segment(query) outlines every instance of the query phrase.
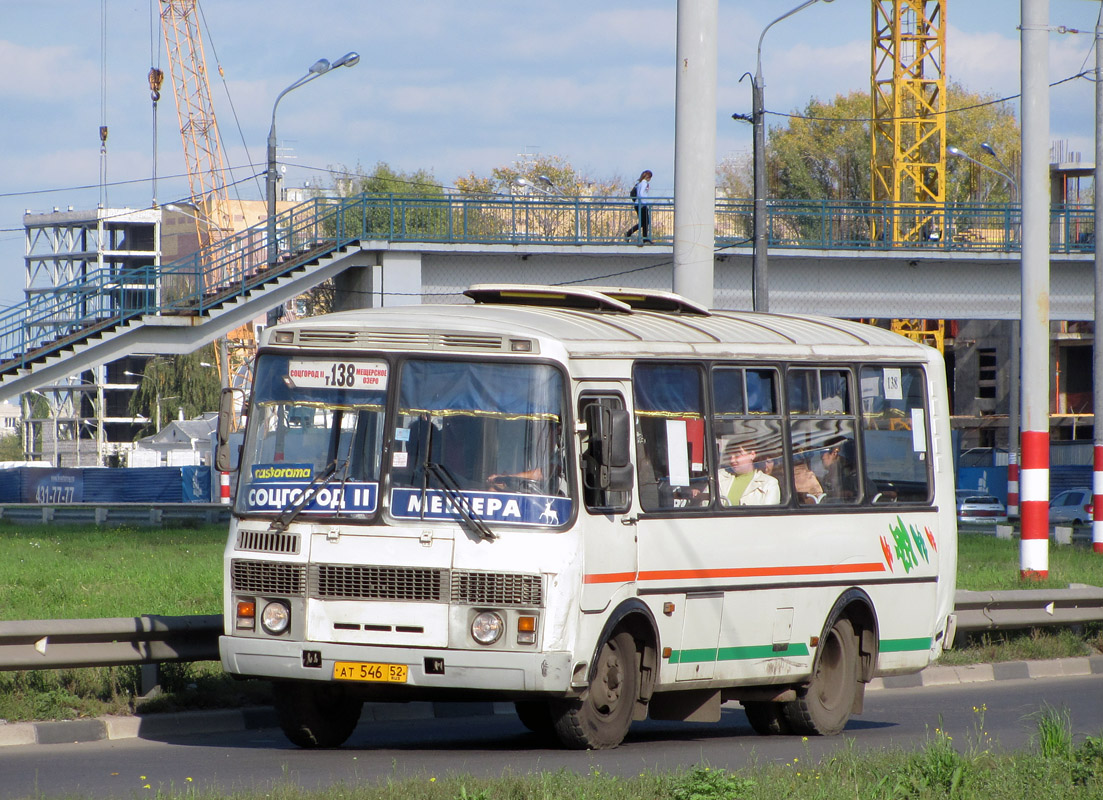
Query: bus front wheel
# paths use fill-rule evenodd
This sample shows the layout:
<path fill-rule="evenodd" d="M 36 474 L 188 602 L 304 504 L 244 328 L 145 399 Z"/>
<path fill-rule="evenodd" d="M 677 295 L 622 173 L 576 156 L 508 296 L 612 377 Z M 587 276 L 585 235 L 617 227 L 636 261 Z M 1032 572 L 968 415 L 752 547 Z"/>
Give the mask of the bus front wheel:
<path fill-rule="evenodd" d="M 785 715 L 793 732 L 799 734 L 833 735 L 842 731 L 847 723 L 856 698 L 858 678 L 858 640 L 851 622 L 840 617 L 819 644 L 820 649 L 812 677 L 807 685 L 798 691 L 798 698 L 785 704 Z"/>
<path fill-rule="evenodd" d="M 310 749 L 338 747 L 348 739 L 357 725 L 362 710 L 363 700 L 350 696 L 344 687 L 323 683 L 294 683 L 278 683 L 274 688 L 274 704 L 280 727 L 289 740 L 298 747 Z"/>
<path fill-rule="evenodd" d="M 619 745 L 627 733 L 632 721 L 640 684 L 639 655 L 633 636 L 627 631 L 621 631 L 606 641 L 600 650 L 592 681 L 581 698 L 568 701 L 553 701 L 550 707 L 555 733 L 565 746 L 574 749 L 608 749 Z"/>

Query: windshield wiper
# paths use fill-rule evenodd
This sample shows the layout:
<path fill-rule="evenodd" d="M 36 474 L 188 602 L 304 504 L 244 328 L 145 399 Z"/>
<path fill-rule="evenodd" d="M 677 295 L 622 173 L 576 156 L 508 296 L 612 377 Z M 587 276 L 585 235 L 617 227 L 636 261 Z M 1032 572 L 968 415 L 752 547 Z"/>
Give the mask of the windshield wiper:
<path fill-rule="evenodd" d="M 425 497 L 428 490 L 429 473 L 436 478 L 446 496 L 457 510 L 464 522 L 478 533 L 481 538 L 488 541 L 496 539 L 498 537 L 472 508 L 469 500 L 462 492 L 454 477 L 445 466 L 431 460 L 434 426 L 433 417 L 426 417 L 427 426 L 424 455 L 422 463 L 421 509 L 426 509 Z"/>
<path fill-rule="evenodd" d="M 284 509 L 278 517 L 271 522 L 268 530 L 280 532 L 286 531 L 291 522 L 297 517 L 322 488 L 329 484 L 337 474 L 339 462 L 335 459 L 316 475 L 304 489 L 298 500 L 292 505 Z M 346 473 L 348 466 L 348 459 L 343 464 Z"/>
<path fill-rule="evenodd" d="M 488 541 L 496 539 L 497 536 L 473 509 L 470 504 L 470 500 L 462 491 L 452 475 L 445 466 L 433 461 L 427 461 L 426 466 L 440 484 L 442 490 L 460 514 L 461 518 L 478 533 L 481 538 Z"/>

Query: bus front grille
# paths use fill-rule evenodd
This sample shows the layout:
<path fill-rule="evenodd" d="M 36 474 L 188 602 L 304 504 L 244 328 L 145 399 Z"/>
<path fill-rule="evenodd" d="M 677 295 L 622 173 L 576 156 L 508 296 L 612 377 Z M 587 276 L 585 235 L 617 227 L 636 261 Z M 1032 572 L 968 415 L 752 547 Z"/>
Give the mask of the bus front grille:
<path fill-rule="evenodd" d="M 453 603 L 458 605 L 540 607 L 544 605 L 542 576 L 538 575 L 372 565 L 316 564 L 308 565 L 265 561 L 232 560 L 233 591 L 265 595 L 306 596 L 322 600 L 364 600 Z"/>
<path fill-rule="evenodd" d="M 270 531 L 259 531 L 239 530 L 236 548 L 240 550 L 294 555 L 299 553 L 300 538 L 298 534 Z"/>
<path fill-rule="evenodd" d="M 542 585 L 541 575 L 534 575 L 462 571 L 454 571 L 452 575 L 451 597 L 452 603 L 470 605 L 513 606 L 543 606 Z"/>
<path fill-rule="evenodd" d="M 395 601 L 413 601 L 444 602 L 448 595 L 448 571 L 443 569 L 354 565 L 336 565 L 316 564 L 309 567 L 309 595 L 324 600 L 363 599 Z"/>
<path fill-rule="evenodd" d="M 300 596 L 305 593 L 305 565 L 263 561 L 233 560 L 231 564 L 232 587 L 235 592 L 244 592 L 265 595 Z"/>

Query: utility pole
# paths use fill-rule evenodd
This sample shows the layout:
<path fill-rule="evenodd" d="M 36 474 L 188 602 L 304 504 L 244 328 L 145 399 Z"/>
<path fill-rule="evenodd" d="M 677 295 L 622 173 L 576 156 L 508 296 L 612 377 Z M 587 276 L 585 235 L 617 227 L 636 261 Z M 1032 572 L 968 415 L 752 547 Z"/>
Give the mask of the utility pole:
<path fill-rule="evenodd" d="M 1022 363 L 1021 443 L 1022 457 L 1020 476 L 1021 522 L 1020 575 L 1023 579 L 1047 579 L 1048 573 L 1049 517 L 1049 324 L 1050 320 L 1049 271 L 1049 180 L 1048 147 L 1049 113 L 1048 64 L 1049 0 L 1021 0 L 1021 112 L 1022 162 L 1021 333 Z"/>
<path fill-rule="evenodd" d="M 714 306 L 715 213 L 715 180 L 718 0 L 677 0 L 677 58 L 675 138 L 673 281 L 674 291 L 707 307 Z"/>
<path fill-rule="evenodd" d="M 1095 31 L 1096 64 L 1095 77 L 1095 145 L 1094 208 L 1095 253 L 1094 264 L 1093 416 L 1093 500 L 1092 543 L 1094 553 L 1103 553 L 1103 334 L 1103 253 L 1101 238 L 1103 231 L 1103 137 L 1103 19 L 1099 19 Z"/>

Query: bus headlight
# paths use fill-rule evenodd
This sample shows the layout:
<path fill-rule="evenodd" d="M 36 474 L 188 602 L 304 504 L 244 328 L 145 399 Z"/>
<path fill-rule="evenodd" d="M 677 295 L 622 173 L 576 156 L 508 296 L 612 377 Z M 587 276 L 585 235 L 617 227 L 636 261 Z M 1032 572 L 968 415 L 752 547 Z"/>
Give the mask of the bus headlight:
<path fill-rule="evenodd" d="M 475 617 L 471 624 L 471 635 L 479 644 L 490 645 L 496 642 L 501 636 L 505 627 L 502 617 L 494 612 L 482 612 Z"/>
<path fill-rule="evenodd" d="M 287 603 L 280 601 L 271 601 L 265 606 L 261 616 L 261 623 L 265 632 L 274 635 L 280 635 L 288 630 L 290 619 L 290 609 Z"/>

